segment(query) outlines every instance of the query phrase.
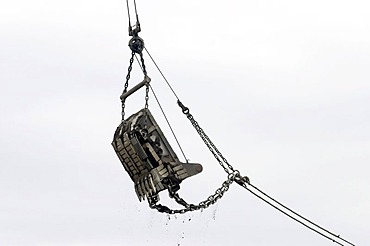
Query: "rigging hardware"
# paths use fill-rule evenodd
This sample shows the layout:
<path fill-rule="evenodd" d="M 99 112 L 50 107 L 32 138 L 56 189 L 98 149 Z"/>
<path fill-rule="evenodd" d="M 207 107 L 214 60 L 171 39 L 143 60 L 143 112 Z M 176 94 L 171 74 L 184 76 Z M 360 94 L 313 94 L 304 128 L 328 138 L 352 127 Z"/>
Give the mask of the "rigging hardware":
<path fill-rule="evenodd" d="M 159 200 L 158 193 L 166 189 L 170 192 L 170 197 L 183 204 L 188 204 L 175 194 L 180 188 L 180 184 L 184 179 L 202 172 L 202 165 L 194 163 L 189 163 L 185 157 L 187 163 L 182 163 L 172 149 L 150 112 L 148 103 L 149 97 L 149 84 L 151 80 L 147 74 L 143 56 L 144 40 L 137 35 L 141 30 L 136 8 L 136 3 L 135 1 L 136 27 L 132 28 L 129 15 L 129 35 L 133 37 L 129 40 L 129 46 L 131 50 L 131 56 L 123 92 L 120 97 L 122 105 L 122 120 L 114 135 L 112 145 L 122 164 L 134 183 L 135 190 L 140 201 L 147 198 L 150 206 L 154 208 Z M 144 86 L 146 87 L 145 103 L 145 107 L 125 120 L 125 104 L 128 97 Z M 144 75 L 144 80 L 128 90 L 130 76 L 132 69 L 134 57 L 137 58 L 136 54 L 140 55 L 140 61 L 137 59 Z"/>
<path fill-rule="evenodd" d="M 159 212 L 173 214 L 205 209 L 219 200 L 234 182 L 238 184 L 257 197 L 281 212 L 309 229 L 342 246 L 343 242 L 354 246 L 354 244 L 316 224 L 274 199 L 252 184 L 247 176 L 242 176 L 239 171 L 232 166 L 222 154 L 194 118 L 189 109 L 181 101 L 144 45 L 144 40 L 137 35 L 141 30 L 136 5 L 136 1 L 134 0 L 136 19 L 136 26 L 131 26 L 130 14 L 128 0 L 126 0 L 129 20 L 129 36 L 133 37 L 129 40 L 129 46 L 131 50 L 131 56 L 123 92 L 120 98 L 122 103 L 122 121 L 115 132 L 112 144 L 122 164 L 134 183 L 136 193 L 140 201 L 147 198 L 150 208 L 155 209 Z M 177 99 L 177 103 L 183 113 L 188 119 L 204 143 L 227 174 L 227 178 L 215 192 L 197 205 L 187 203 L 178 193 L 181 182 L 185 179 L 202 172 L 202 165 L 194 163 L 189 163 L 183 152 L 186 163 L 180 162 L 149 110 L 148 102 L 149 98 L 149 88 L 151 88 L 158 104 L 178 144 L 178 141 L 160 104 L 150 84 L 150 79 L 147 74 L 143 56 L 144 49 L 156 67 Z M 125 120 L 125 102 L 128 97 L 144 86 L 146 87 L 145 102 L 145 107 Z M 128 91 L 128 84 L 133 63 L 135 56 L 144 74 L 144 80 Z M 159 191 L 168 190 L 170 198 L 183 207 L 182 209 L 172 209 L 164 205 L 159 204 Z M 136 53 L 140 56 L 140 62 L 136 55 Z"/>

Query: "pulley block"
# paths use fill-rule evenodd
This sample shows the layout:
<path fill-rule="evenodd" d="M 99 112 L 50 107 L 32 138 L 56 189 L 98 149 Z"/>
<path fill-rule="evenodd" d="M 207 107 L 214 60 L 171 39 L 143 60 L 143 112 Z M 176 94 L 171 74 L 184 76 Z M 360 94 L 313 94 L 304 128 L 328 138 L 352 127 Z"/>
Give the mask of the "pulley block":
<path fill-rule="evenodd" d="M 144 45 L 144 40 L 138 36 L 136 35 L 134 36 L 130 39 L 129 44 L 128 44 L 131 50 L 136 53 L 140 54 L 143 50 L 145 46 Z"/>

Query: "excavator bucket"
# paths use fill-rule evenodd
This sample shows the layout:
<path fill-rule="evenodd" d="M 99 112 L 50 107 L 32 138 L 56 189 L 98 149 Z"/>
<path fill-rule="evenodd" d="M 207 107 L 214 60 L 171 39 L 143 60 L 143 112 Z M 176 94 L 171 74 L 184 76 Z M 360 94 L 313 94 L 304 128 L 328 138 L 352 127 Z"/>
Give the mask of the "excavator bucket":
<path fill-rule="evenodd" d="M 112 145 L 120 160 L 124 168 L 127 172 L 134 183 L 136 193 L 140 201 L 146 198 L 154 198 L 159 201 L 158 193 L 166 189 L 170 189 L 175 192 L 180 188 L 180 184 L 184 179 L 202 172 L 202 165 L 195 163 L 186 163 L 180 162 L 177 156 L 171 147 L 157 123 L 148 109 L 145 108 L 132 115 L 121 123 L 118 127 L 114 135 Z"/>

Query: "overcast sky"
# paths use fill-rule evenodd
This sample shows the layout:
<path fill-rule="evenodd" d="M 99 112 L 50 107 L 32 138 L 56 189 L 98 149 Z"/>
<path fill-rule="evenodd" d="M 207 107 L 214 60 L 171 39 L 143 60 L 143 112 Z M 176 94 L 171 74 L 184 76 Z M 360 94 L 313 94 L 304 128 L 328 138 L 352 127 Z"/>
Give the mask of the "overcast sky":
<path fill-rule="evenodd" d="M 231 164 L 244 175 L 248 175 L 253 184 L 315 222 L 358 245 L 365 245 L 369 242 L 370 196 L 369 188 L 370 136 L 370 4 L 364 0 L 263 1 L 219 0 L 157 1 L 137 0 L 142 29 L 141 37 L 179 96 Z M 60 1 L 32 0 L 2 0 L 0 7 L 0 245 L 185 245 L 322 246 L 334 244 L 283 215 L 237 185 L 233 185 L 221 201 L 207 210 L 184 215 L 168 216 L 149 209 L 147 203 L 138 201 L 131 181 L 110 145 L 114 131 L 120 122 L 120 97 L 125 79 L 130 54 L 127 31 L 128 21 L 125 1 L 69 0 Z M 197 203 L 212 194 L 226 178 L 226 174 L 213 158 L 176 105 L 176 100 L 146 55 L 146 63 L 152 85 L 168 115 L 188 158 L 203 165 L 202 173 L 183 182 L 180 194 L 190 202 Z M 151 95 L 149 107 L 179 156 L 178 151 L 154 100 Z M 140 110 L 144 104 L 143 92 L 139 92 L 126 102 L 127 115 Z M 141 81 L 143 77 L 135 62 L 130 82 L 130 87 Z M 161 201 L 172 205 L 163 191 Z"/>

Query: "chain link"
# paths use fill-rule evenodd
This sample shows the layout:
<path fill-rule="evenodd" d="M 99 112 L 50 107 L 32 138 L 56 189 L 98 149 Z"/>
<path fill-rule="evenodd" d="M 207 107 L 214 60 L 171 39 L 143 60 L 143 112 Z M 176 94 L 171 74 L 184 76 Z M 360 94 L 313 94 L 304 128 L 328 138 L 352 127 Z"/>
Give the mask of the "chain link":
<path fill-rule="evenodd" d="M 173 192 L 169 188 L 169 193 L 170 197 L 174 199 L 177 203 L 185 207 L 186 208 L 180 209 L 171 209 L 166 206 L 159 204 L 157 204 L 155 200 L 151 199 L 148 200 L 150 208 L 155 209 L 160 212 L 162 213 L 175 214 L 183 214 L 187 212 L 192 211 L 200 210 L 208 208 L 211 205 L 215 204 L 218 200 L 222 198 L 226 191 L 228 191 L 230 186 L 235 180 L 236 174 L 232 173 L 233 174 L 229 175 L 227 180 L 223 182 L 221 187 L 216 190 L 213 195 L 210 196 L 205 200 L 201 202 L 197 205 L 192 204 L 188 204 L 185 200 L 180 197 L 177 192 Z"/>
<path fill-rule="evenodd" d="M 182 214 L 191 211 L 203 209 L 207 208 L 221 199 L 226 191 L 228 191 L 230 186 L 234 181 L 242 185 L 246 179 L 241 178 L 239 171 L 235 170 L 228 162 L 199 125 L 198 123 L 190 113 L 188 108 L 186 108 L 178 99 L 178 103 L 182 110 L 189 120 L 212 154 L 228 175 L 227 180 L 223 182 L 221 187 L 216 190 L 214 194 L 210 196 L 205 200 L 196 205 L 188 203 L 178 195 L 177 190 L 173 190 L 170 185 L 168 188 L 170 198 L 174 199 L 179 204 L 186 208 L 175 210 L 171 209 L 158 203 L 159 199 L 158 195 L 148 198 L 148 201 L 151 208 L 163 212 L 171 214 L 181 213 Z M 136 2 L 135 5 L 135 9 L 137 21 L 137 27 L 133 30 L 130 23 L 130 17 L 128 4 L 127 0 L 127 5 L 129 17 L 129 35 L 133 37 L 129 42 L 129 46 L 132 52 L 124 89 L 121 97 L 122 107 L 122 121 L 124 121 L 125 111 L 125 100 L 123 96 L 127 91 L 130 75 L 135 54 L 139 54 L 140 58 L 141 68 L 145 77 L 147 77 L 147 73 L 142 52 L 145 46 L 144 44 L 144 40 L 137 35 L 141 29 L 136 10 Z M 149 93 L 149 84 L 146 84 L 145 99 L 145 109 L 148 109 Z"/>
<path fill-rule="evenodd" d="M 189 120 L 201 138 L 220 165 L 228 175 L 227 180 L 223 182 L 221 187 L 216 190 L 213 195 L 210 196 L 205 200 L 196 205 L 187 203 L 184 199 L 179 196 L 179 194 L 170 187 L 168 189 L 170 198 L 174 199 L 176 203 L 184 207 L 183 209 L 171 209 L 164 205 L 158 204 L 159 197 L 155 196 L 148 198 L 150 208 L 155 209 L 159 212 L 173 214 L 183 214 L 190 211 L 200 210 L 205 209 L 212 205 L 222 198 L 226 191 L 228 191 L 231 184 L 235 181 L 241 186 L 245 186 L 250 180 L 246 177 L 241 177 L 239 171 L 234 169 L 213 143 L 192 115 L 187 107 L 185 107 L 178 99 L 178 105 L 181 107 L 183 112 Z M 142 50 L 135 49 L 137 41 L 129 45 L 132 51 L 132 56 L 131 56 L 123 92 L 122 95 L 127 92 L 128 84 L 131 72 L 135 54 L 138 53 L 140 56 L 141 67 L 145 77 L 147 77 L 147 73 L 142 52 Z M 149 84 L 146 85 L 145 100 L 145 109 L 148 109 L 149 93 Z M 122 121 L 124 121 L 125 111 L 125 99 L 121 95 L 122 109 Z"/>
<path fill-rule="evenodd" d="M 127 92 L 128 84 L 130 77 L 132 69 L 132 67 L 134 60 L 135 52 L 132 51 L 132 54 L 129 63 L 128 72 L 126 76 L 126 81 L 124 85 L 124 89 L 122 93 L 121 99 L 122 105 L 122 114 L 121 112 L 122 117 L 122 121 L 124 121 L 125 111 L 125 99 L 122 98 L 123 94 Z"/>
<path fill-rule="evenodd" d="M 127 92 L 129 80 L 131 75 L 132 67 L 134 60 L 135 54 L 139 52 L 136 52 L 138 51 L 132 50 L 131 57 L 129 63 L 128 72 L 126 76 L 126 81 L 124 85 L 124 89 L 122 93 L 121 99 L 122 105 L 122 114 L 121 112 L 122 118 L 122 122 L 124 121 L 125 111 L 125 100 L 123 97 L 123 95 Z M 147 77 L 147 73 L 142 52 L 140 50 L 139 56 L 140 54 L 141 67 L 145 77 Z M 146 87 L 145 102 L 145 106 L 146 110 L 148 108 L 149 94 L 149 86 L 147 83 Z"/>
<path fill-rule="evenodd" d="M 246 187 L 250 182 L 247 176 L 242 177 L 239 171 L 235 169 L 230 165 L 226 159 L 220 152 L 194 118 L 190 112 L 190 110 L 186 107 L 178 99 L 178 104 L 182 109 L 182 111 L 187 117 L 201 138 L 215 158 L 219 163 L 224 170 L 228 175 L 227 180 L 223 182 L 221 187 L 216 190 L 214 194 L 210 196 L 205 200 L 201 202 L 197 205 L 192 204 L 188 204 L 185 200 L 180 197 L 177 192 L 172 191 L 171 187 L 168 188 L 169 192 L 170 198 L 174 199 L 176 202 L 184 207 L 183 209 L 171 209 L 166 206 L 157 203 L 158 201 L 158 197 L 154 198 L 149 198 L 148 201 L 151 208 L 163 213 L 176 214 L 180 213 L 181 214 L 191 211 L 205 209 L 212 205 L 222 198 L 226 191 L 228 191 L 230 186 L 234 181 L 243 187 Z"/>
<path fill-rule="evenodd" d="M 139 54 L 140 55 L 140 59 L 142 67 L 142 70 L 144 74 L 144 76 L 147 76 L 146 66 L 145 65 L 143 55 L 141 51 Z"/>
<path fill-rule="evenodd" d="M 141 63 L 141 67 L 145 77 L 147 76 L 146 66 L 145 65 L 143 56 L 142 51 L 140 54 L 139 52 Z M 146 84 L 145 97 L 145 109 L 148 109 L 149 93 L 149 84 Z"/>
<path fill-rule="evenodd" d="M 201 202 L 197 205 L 192 204 L 188 204 L 185 200 L 180 197 L 177 192 L 173 192 L 169 187 L 169 194 L 170 198 L 173 198 L 176 202 L 184 207 L 183 209 L 171 209 L 166 206 L 157 203 L 159 198 L 149 198 L 148 200 L 150 208 L 155 209 L 161 213 L 176 214 L 183 214 L 190 211 L 202 210 L 207 208 L 211 205 L 215 204 L 218 200 L 222 198 L 227 191 L 229 190 L 230 186 L 234 181 L 240 185 L 244 187 L 250 183 L 248 177 L 242 177 L 237 170 L 228 175 L 227 180 L 223 182 L 221 187 L 216 190 L 213 195 L 211 195 L 205 200 Z"/>
<path fill-rule="evenodd" d="M 145 109 L 148 109 L 149 93 L 149 84 L 146 84 L 146 89 L 145 94 L 146 92 L 145 99 Z"/>
<path fill-rule="evenodd" d="M 182 108 L 182 112 L 184 113 L 191 123 L 205 144 L 218 162 L 224 170 L 225 172 L 229 174 L 235 171 L 235 169 L 230 165 L 226 159 L 217 148 L 213 143 L 208 136 L 200 126 L 193 116 L 190 112 L 189 108 L 188 108 L 182 104 L 182 102 L 178 100 L 178 105 Z"/>
<path fill-rule="evenodd" d="M 191 114 L 188 108 L 186 107 L 178 100 L 178 104 L 182 109 L 183 112 L 196 130 L 198 134 L 224 170 L 228 175 L 227 180 L 223 182 L 221 187 L 216 190 L 215 193 L 197 205 L 189 204 L 183 199 L 170 187 L 168 188 L 170 197 L 185 208 L 176 210 L 171 209 L 158 203 L 159 199 L 158 194 L 148 198 L 150 208 L 158 210 L 159 212 L 171 214 L 183 214 L 190 211 L 201 210 L 207 208 L 221 199 L 230 186 L 234 181 L 238 184 L 246 189 L 281 212 L 307 227 L 339 245 L 343 245 L 332 238 L 325 235 L 312 227 L 293 217 L 277 207 L 273 204 L 252 191 L 246 186 L 249 185 L 279 205 L 308 222 L 335 237 L 340 239 L 349 244 L 354 245 L 350 242 L 310 221 L 283 205 L 254 186 L 250 184 L 249 178 L 246 176 L 242 177 L 239 171 L 233 168 L 213 143 Z M 140 54 L 142 69 L 145 77 L 147 77 L 146 67 L 145 66 L 142 51 L 144 48 L 144 41 L 137 35 L 141 30 L 136 7 L 136 3 L 134 0 L 136 17 L 136 28 L 133 30 L 131 25 L 128 1 L 126 0 L 129 20 L 129 35 L 134 37 L 130 40 L 129 44 L 132 54 L 129 65 L 123 92 L 121 97 L 122 107 L 122 121 L 124 121 L 125 111 L 125 100 L 123 96 L 127 91 L 130 75 L 135 54 L 136 53 Z M 145 104 L 145 108 L 148 109 L 149 91 L 149 86 L 147 83 L 146 87 Z M 168 84 L 166 79 L 157 66 L 158 69 Z"/>

